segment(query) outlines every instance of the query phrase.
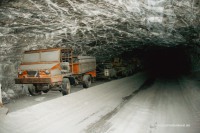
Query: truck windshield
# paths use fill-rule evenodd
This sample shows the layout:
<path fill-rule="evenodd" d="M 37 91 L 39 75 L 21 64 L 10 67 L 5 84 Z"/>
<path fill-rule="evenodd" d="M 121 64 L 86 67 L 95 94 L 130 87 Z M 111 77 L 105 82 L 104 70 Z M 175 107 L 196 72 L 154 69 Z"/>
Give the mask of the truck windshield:
<path fill-rule="evenodd" d="M 48 62 L 55 61 L 59 61 L 60 57 L 59 50 L 55 50 L 57 51 L 47 51 L 43 52 L 31 53 L 25 53 L 23 58 L 23 62 L 27 62 L 25 63 L 32 62 Z"/>

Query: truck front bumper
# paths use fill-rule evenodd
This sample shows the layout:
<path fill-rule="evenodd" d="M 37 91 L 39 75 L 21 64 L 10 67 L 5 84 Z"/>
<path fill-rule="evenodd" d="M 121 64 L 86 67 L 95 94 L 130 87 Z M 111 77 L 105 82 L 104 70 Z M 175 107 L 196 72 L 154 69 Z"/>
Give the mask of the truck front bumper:
<path fill-rule="evenodd" d="M 33 84 L 36 83 L 34 84 L 39 83 L 43 83 L 47 84 L 51 83 L 51 78 L 16 78 L 15 80 L 15 84 Z"/>

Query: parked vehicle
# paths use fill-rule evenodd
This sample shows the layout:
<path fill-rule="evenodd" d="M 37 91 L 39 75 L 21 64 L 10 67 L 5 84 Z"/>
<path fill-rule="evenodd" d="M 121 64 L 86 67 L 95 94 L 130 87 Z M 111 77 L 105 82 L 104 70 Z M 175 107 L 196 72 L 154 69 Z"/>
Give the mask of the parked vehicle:
<path fill-rule="evenodd" d="M 87 88 L 91 86 L 92 79 L 96 77 L 96 59 L 95 57 L 87 56 L 77 56 L 73 55 L 73 50 L 70 48 L 51 48 L 49 49 L 45 49 L 25 51 L 24 53 L 23 60 L 19 67 L 18 74 L 18 78 L 15 79 L 15 83 L 18 84 L 32 84 L 30 85 L 29 85 L 28 89 L 31 95 L 36 95 L 41 94 L 41 92 L 47 93 L 50 90 L 57 90 L 61 91 L 63 95 L 65 95 L 69 94 L 71 89 L 71 85 L 83 84 L 83 88 Z"/>
<path fill-rule="evenodd" d="M 113 67 L 116 71 L 118 77 L 125 77 L 131 75 L 135 72 L 136 67 L 134 66 L 137 65 L 133 63 L 128 60 L 124 61 L 123 59 L 119 58 L 114 58 L 113 65 Z"/>
<path fill-rule="evenodd" d="M 116 71 L 113 67 L 112 63 L 108 62 L 106 63 L 99 63 L 97 66 L 97 77 L 102 79 L 106 79 L 117 78 Z"/>

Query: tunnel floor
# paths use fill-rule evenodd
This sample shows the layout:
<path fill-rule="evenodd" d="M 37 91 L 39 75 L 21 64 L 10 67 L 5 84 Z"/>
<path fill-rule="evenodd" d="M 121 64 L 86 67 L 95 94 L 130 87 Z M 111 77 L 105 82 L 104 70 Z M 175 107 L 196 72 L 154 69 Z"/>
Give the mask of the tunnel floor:
<path fill-rule="evenodd" d="M 148 80 L 147 76 L 143 73 L 140 73 L 133 76 L 116 80 L 92 87 L 86 90 L 82 90 L 72 94 L 25 108 L 8 114 L 0 119 L 0 133 L 13 133 L 11 132 L 19 133 L 23 132 L 32 133 L 39 132 L 44 133 L 63 132 L 108 133 L 112 132 L 121 133 L 131 133 L 129 132 L 143 133 L 199 133 L 200 128 L 200 105 L 199 107 L 200 100 L 200 85 L 199 81 L 194 81 L 184 77 L 177 79 L 156 78 Z"/>
<path fill-rule="evenodd" d="M 7 108 L 8 108 L 9 112 L 9 113 L 17 111 L 21 109 L 23 109 L 37 104 L 41 103 L 58 98 L 64 96 L 58 91 L 50 91 L 47 93 L 42 93 L 42 95 L 35 96 L 31 96 L 29 92 L 24 88 L 23 92 L 24 90 L 26 93 L 26 95 L 23 95 L 14 99 L 10 99 L 10 100 L 6 102 L 9 102 L 3 105 Z M 81 85 L 76 85 L 78 86 L 73 86 L 71 90 L 71 93 L 75 93 L 84 89 Z M 91 87 L 102 84 L 110 81 L 108 80 L 98 80 L 93 83 L 92 83 Z"/>

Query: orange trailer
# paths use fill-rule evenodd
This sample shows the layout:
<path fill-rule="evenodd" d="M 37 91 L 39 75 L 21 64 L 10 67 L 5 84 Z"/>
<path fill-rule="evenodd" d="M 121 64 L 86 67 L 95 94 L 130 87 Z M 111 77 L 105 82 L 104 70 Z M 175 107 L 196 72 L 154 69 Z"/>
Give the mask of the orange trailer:
<path fill-rule="evenodd" d="M 31 95 L 36 95 L 41 94 L 42 91 L 46 93 L 51 89 L 55 89 L 61 91 L 64 95 L 69 94 L 71 89 L 71 85 L 82 84 L 84 89 L 90 87 L 92 81 L 96 76 L 96 61 L 95 57 L 87 56 L 77 56 L 73 55 L 73 50 L 70 48 L 51 48 L 49 49 L 45 49 L 25 51 L 24 53 L 23 60 L 19 67 L 18 74 L 18 78 L 15 79 L 15 83 L 18 84 L 31 84 L 28 88 Z"/>

